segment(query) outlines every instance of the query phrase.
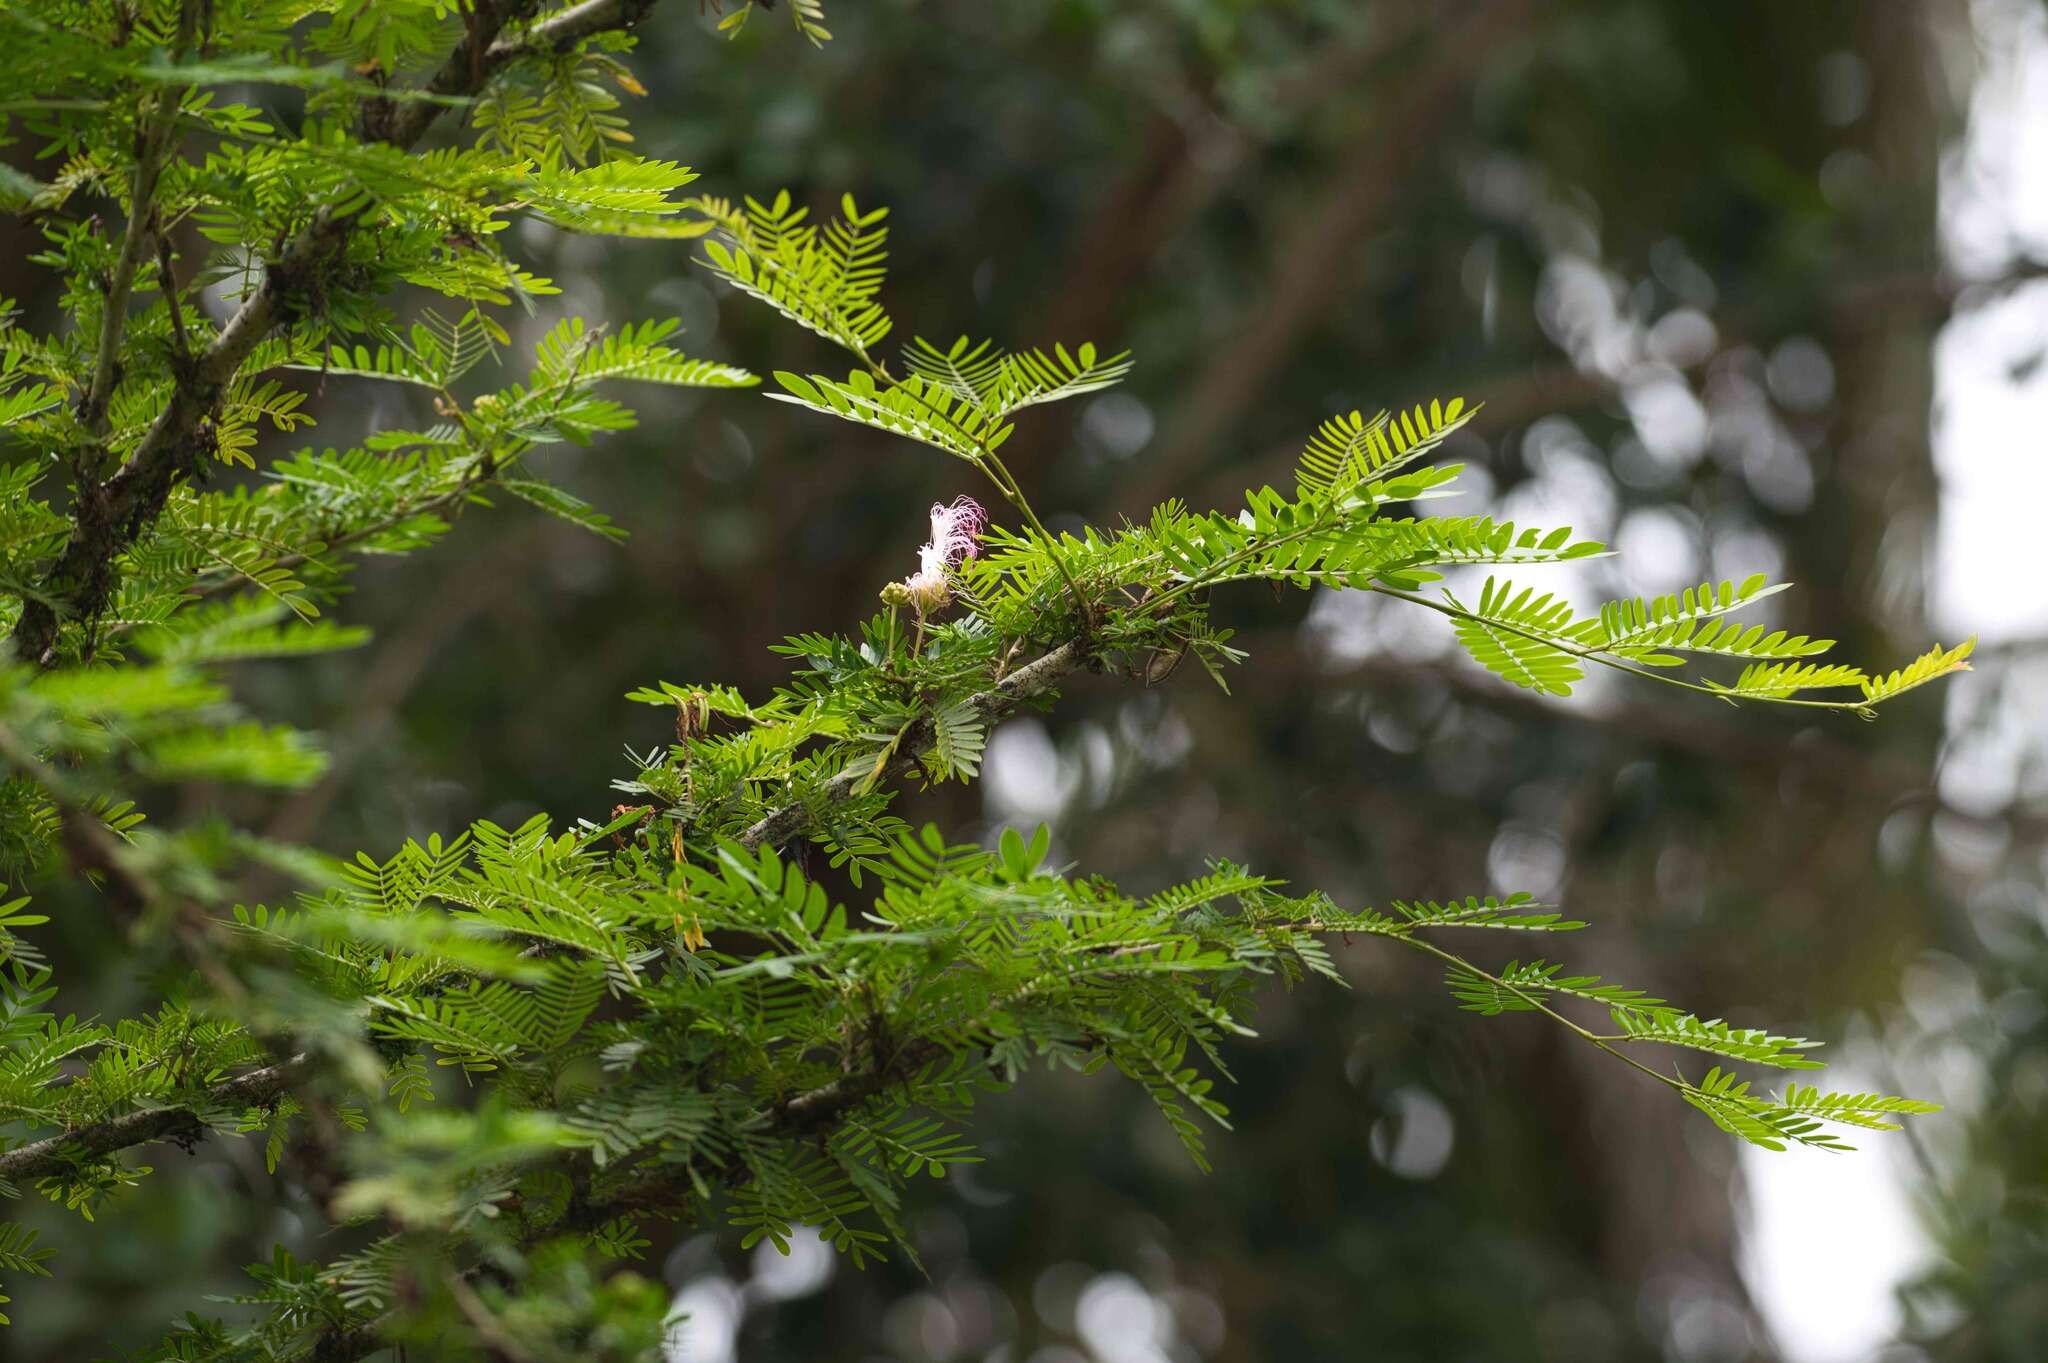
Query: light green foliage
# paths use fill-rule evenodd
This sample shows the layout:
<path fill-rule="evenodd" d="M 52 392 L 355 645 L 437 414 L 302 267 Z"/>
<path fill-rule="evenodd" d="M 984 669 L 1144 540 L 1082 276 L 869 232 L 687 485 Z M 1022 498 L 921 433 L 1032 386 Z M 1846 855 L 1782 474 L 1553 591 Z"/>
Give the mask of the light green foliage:
<path fill-rule="evenodd" d="M 1383 594 L 1439 612 L 1474 660 L 1509 683 L 1562 697 L 1596 664 L 1737 701 L 1785 702 L 1859 713 L 1966 665 L 1967 643 L 1883 677 L 1812 661 L 1828 644 L 1729 617 L 1780 590 L 1758 578 L 1603 606 L 1582 619 L 1558 591 L 1500 581 L 1422 594 L 1474 565 L 1538 569 L 1604 552 L 1568 530 L 1413 512 L 1452 490 L 1458 466 L 1427 463 L 1473 414 L 1460 400 L 1327 419 L 1304 449 L 1291 495 L 1263 486 L 1224 512 L 1168 502 L 1137 523 L 1053 536 L 1000 456 L 1016 411 L 1114 385 L 1131 361 L 1087 343 L 1005 351 L 990 341 L 910 342 L 891 365 L 883 213 L 847 201 L 821 226 L 785 192 L 766 202 L 676 198 L 690 172 L 633 154 L 616 94 L 640 88 L 624 62 L 638 5 L 215 2 L 0 10 L 0 63 L 14 92 L 6 132 L 47 152 L 48 178 L 8 177 L 7 202 L 39 223 L 67 316 L 46 336 L 0 311 L 0 620 L 16 644 L 0 675 L 0 877 L 25 885 L 65 868 L 99 885 L 109 919 L 172 986 L 139 1017 L 58 1017 L 30 895 L 0 895 L 0 1192 L 93 1212 L 151 1171 L 124 1153 L 153 1141 L 258 1136 L 273 1174 L 310 1150 L 340 1174 L 325 1213 L 368 1228 L 369 1247 L 325 1265 L 274 1252 L 230 1321 L 190 1315 L 155 1358 L 346 1359 L 400 1343 L 429 1356 L 644 1359 L 659 1345 L 666 1302 L 635 1260 L 645 1217 L 682 1218 L 781 1246 L 808 1224 L 857 1263 L 901 1251 L 905 1188 L 974 1160 L 973 1104 L 1038 1065 L 1118 1073 L 1142 1087 L 1197 1164 L 1227 1111 L 1217 1084 L 1267 982 L 1344 981 L 1326 939 L 1350 935 L 1431 957 L 1467 1010 L 1544 1015 L 1759 1145 L 1840 1147 L 1836 1126 L 1883 1130 L 1927 1103 L 1795 1086 L 1766 1097 L 1717 1067 L 1694 1079 L 1669 1054 L 1804 1070 L 1814 1043 L 1692 1015 L 1638 990 L 1537 960 L 1490 970 L 1444 942 L 1586 926 L 1523 895 L 1346 909 L 1229 864 L 1142 898 L 1052 863 L 1046 830 L 965 847 L 890 812 L 903 781 L 975 780 L 994 724 L 1084 669 L 1157 682 L 1190 654 L 1217 683 L 1246 656 L 1210 617 L 1212 593 L 1235 584 Z M 851 356 L 849 374 L 779 373 L 777 398 L 929 445 L 973 468 L 1016 515 L 884 596 L 858 630 L 788 639 L 789 683 L 757 700 L 717 684 L 653 683 L 631 698 L 674 712 L 677 741 L 635 760 L 608 819 L 476 826 L 343 864 L 212 821 L 154 828 L 134 803 L 170 782 L 292 787 L 321 772 L 318 743 L 241 711 L 225 680 L 235 664 L 356 646 L 363 633 L 329 619 L 355 554 L 414 552 L 494 490 L 610 537 L 624 529 L 540 476 L 533 452 L 632 426 L 615 383 L 746 387 L 748 372 L 674 350 L 675 323 L 556 321 L 521 358 L 506 317 L 554 293 L 504 250 L 519 217 L 560 230 L 699 243 L 706 269 Z M 420 388 L 439 419 L 337 448 L 271 449 L 312 425 L 325 384 Z M 47 1273 L 32 1233 L 0 1223 L 0 1274 Z M 297 885 L 274 903 L 237 902 L 225 886 L 257 865 Z M 227 84 L 293 91 L 302 120 L 216 98 Z M 205 261 L 174 260 L 166 228 L 187 223 L 218 249 Z M 73 210 L 88 192 L 116 201 L 124 227 L 102 232 Z M 467 130 L 454 145 L 412 150 L 437 115 Z M 800 33 L 826 38 L 813 0 L 786 0 Z M 1747 668 L 1730 680 L 1673 676 L 1688 661 Z M 223 323 L 201 296 L 213 284 L 237 305 Z"/>
<path fill-rule="evenodd" d="M 692 205 L 709 225 L 720 227 L 722 236 L 706 243 L 705 265 L 736 288 L 770 304 L 801 325 L 865 358 L 889 333 L 891 321 L 876 298 L 885 274 L 886 208 L 861 213 L 850 194 L 843 201 L 841 214 L 820 228 L 785 190 L 767 205 L 749 198 L 741 210 L 719 199 L 701 198 Z"/>
<path fill-rule="evenodd" d="M 824 15 L 822 0 L 789 0 L 785 8 L 797 30 L 817 46 L 830 40 L 831 33 L 823 27 Z M 736 0 L 735 8 L 721 17 L 718 26 L 721 32 L 737 35 L 757 7 L 757 0 Z M 761 3 L 760 8 L 771 8 L 767 3 Z M 714 0 L 715 6 L 722 0 Z"/>

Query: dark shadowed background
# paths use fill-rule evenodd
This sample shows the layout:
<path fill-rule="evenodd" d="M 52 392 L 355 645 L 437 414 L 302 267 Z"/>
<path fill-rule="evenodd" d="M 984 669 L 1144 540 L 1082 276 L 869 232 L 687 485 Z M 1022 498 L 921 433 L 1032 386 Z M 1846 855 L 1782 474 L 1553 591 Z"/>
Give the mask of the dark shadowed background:
<path fill-rule="evenodd" d="M 1805 722 L 1613 682 L 1559 704 L 1513 691 L 1452 657 L 1438 619 L 1371 598 L 1230 598 L 1220 609 L 1254 655 L 1224 697 L 1192 668 L 1149 692 L 1099 682 L 993 736 L 985 784 L 908 802 L 961 838 L 1048 821 L 1059 858 L 1149 889 L 1223 854 L 1353 903 L 1528 888 L 1595 922 L 1566 959 L 1714 1013 L 1837 1041 L 1833 1087 L 1917 1092 L 1951 1108 L 1854 1156 L 1751 1156 L 1659 1091 L 1536 1023 L 1458 1013 L 1433 973 L 1360 942 L 1338 952 L 1355 988 L 1276 993 L 1233 1060 L 1237 1119 L 1200 1175 L 1134 1089 L 1068 1075 L 1035 1079 L 984 1111 L 987 1163 L 927 1190 L 914 1218 L 926 1267 L 850 1272 L 811 1242 L 786 1259 L 688 1230 L 649 1228 L 684 1311 L 674 1360 L 1116 1363 L 1277 1360 L 1894 1363 L 2048 1357 L 2048 647 L 2038 532 L 2047 499 L 2048 24 L 2038 3 L 1359 3 L 1335 0 L 834 0 L 821 52 L 763 13 L 734 44 L 680 0 L 642 30 L 636 148 L 697 167 L 707 193 L 889 204 L 897 334 L 1131 347 L 1139 366 L 1125 388 L 1025 416 L 1010 463 L 1055 526 L 1136 515 L 1167 495 L 1210 506 L 1287 475 L 1302 439 L 1329 413 L 1461 394 L 1487 406 L 1453 453 L 1472 466 L 1461 510 L 1573 525 L 1622 553 L 1554 573 L 1581 603 L 1768 569 L 1800 584 L 1759 615 L 1889 666 L 1973 630 L 1986 637 L 1976 674 L 1888 711 L 1883 723 Z M 515 504 L 470 513 L 438 552 L 362 568 L 343 615 L 377 627 L 366 651 L 247 674 L 257 707 L 329 732 L 338 761 L 323 785 L 244 815 L 343 854 L 487 818 L 604 816 L 632 749 L 663 744 L 668 719 L 621 696 L 656 679 L 775 686 L 784 634 L 847 627 L 912 566 L 928 503 L 976 489 L 935 453 L 745 395 L 647 390 L 638 431 L 549 455 L 549 470 L 632 532 L 615 546 Z M 66 1361 L 112 1336 L 136 1345 L 276 1239 L 318 1256 L 308 1204 L 263 1174 L 259 1152 L 216 1142 L 113 1206 L 58 1288 L 23 1286 L 0 1357 Z M 533 322 L 680 315 L 688 348 L 760 370 L 833 368 L 839 357 L 694 269 L 682 243 L 605 243 L 528 227 L 527 258 L 565 289 Z M 406 394 L 332 379 L 319 394 L 323 443 L 414 419 Z M 82 933 L 53 945 L 107 979 L 117 948 Z"/>

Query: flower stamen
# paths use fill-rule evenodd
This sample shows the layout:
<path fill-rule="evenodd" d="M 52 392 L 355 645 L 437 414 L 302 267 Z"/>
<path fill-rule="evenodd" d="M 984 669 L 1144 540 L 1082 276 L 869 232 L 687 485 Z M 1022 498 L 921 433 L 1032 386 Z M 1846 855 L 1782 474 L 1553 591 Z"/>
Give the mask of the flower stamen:
<path fill-rule="evenodd" d="M 967 559 L 978 555 L 979 538 L 988 525 L 986 511 L 970 497 L 962 496 L 950 504 L 933 504 L 930 513 L 930 540 L 919 549 L 919 570 L 900 584 L 904 601 L 917 611 L 920 621 L 952 602 L 950 574 Z"/>

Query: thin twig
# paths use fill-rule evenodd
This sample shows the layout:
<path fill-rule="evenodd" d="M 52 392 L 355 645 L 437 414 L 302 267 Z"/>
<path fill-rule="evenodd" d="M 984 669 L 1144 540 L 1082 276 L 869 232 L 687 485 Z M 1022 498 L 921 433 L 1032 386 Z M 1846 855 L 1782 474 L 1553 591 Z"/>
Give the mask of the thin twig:
<path fill-rule="evenodd" d="M 966 702 L 983 720 L 1005 715 L 1023 702 L 1045 694 L 1067 676 L 1087 665 L 1090 654 L 1080 641 L 1065 642 L 1008 675 L 994 687 L 971 696 Z M 863 791 L 871 773 L 866 764 L 855 764 L 825 783 L 813 800 L 786 804 L 761 817 L 736 839 L 743 847 L 780 846 L 813 827 L 817 809 L 843 803 Z M 933 746 L 935 739 L 928 723 L 914 726 L 899 745 L 891 765 L 907 768 Z"/>
<path fill-rule="evenodd" d="M 158 91 L 154 105 L 137 132 L 135 167 L 122 246 L 108 282 L 92 377 L 80 406 L 80 421 L 101 442 L 108 433 L 111 398 L 119 379 L 119 360 L 134 279 L 156 233 L 155 197 L 187 86 L 169 85 Z M 204 8 L 203 0 L 182 0 L 175 55 L 180 60 L 197 44 Z M 98 477 L 97 465 L 81 468 L 84 477 Z"/>

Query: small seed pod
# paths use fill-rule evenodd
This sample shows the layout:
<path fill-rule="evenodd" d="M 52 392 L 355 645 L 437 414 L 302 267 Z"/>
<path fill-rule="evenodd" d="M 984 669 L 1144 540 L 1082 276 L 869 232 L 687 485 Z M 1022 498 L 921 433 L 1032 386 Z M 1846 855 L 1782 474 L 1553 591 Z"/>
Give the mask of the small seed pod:
<path fill-rule="evenodd" d="M 676 732 L 678 742 L 686 742 L 702 734 L 708 725 L 710 710 L 708 697 L 699 691 L 677 701 Z"/>
<path fill-rule="evenodd" d="M 1174 672 L 1188 653 L 1190 646 L 1189 640 L 1181 640 L 1177 647 L 1170 650 L 1162 648 L 1154 651 L 1145 665 L 1143 678 L 1144 684 L 1148 687 L 1164 683 Z"/>

